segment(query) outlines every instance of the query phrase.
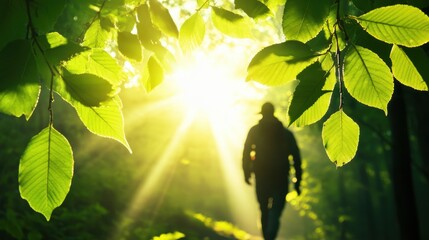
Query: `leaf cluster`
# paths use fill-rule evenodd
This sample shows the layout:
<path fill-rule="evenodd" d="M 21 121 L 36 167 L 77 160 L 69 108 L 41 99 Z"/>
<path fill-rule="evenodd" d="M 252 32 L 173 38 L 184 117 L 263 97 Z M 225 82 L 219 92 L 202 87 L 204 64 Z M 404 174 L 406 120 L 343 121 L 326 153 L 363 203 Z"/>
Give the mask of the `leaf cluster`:
<path fill-rule="evenodd" d="M 427 57 L 421 47 L 429 41 L 429 17 L 418 8 L 412 5 L 398 4 L 380 7 L 377 1 L 341 1 L 324 0 L 320 1 L 306 0 L 287 0 L 284 6 L 282 25 L 285 42 L 267 46 L 255 55 L 248 66 L 248 80 L 253 80 L 271 86 L 278 86 L 294 80 L 300 80 L 289 105 L 288 114 L 289 125 L 304 126 L 320 121 L 327 113 L 330 108 L 334 90 L 338 88 L 338 109 L 324 122 L 322 134 L 325 149 L 331 161 L 340 167 L 353 159 L 357 151 L 359 140 L 359 126 L 344 111 L 344 97 L 346 93 L 362 104 L 382 110 L 387 114 L 387 107 L 393 95 L 395 79 L 404 85 L 420 91 L 428 91 L 427 79 L 424 78 L 426 70 L 417 63 L 423 60 L 427 62 Z"/>

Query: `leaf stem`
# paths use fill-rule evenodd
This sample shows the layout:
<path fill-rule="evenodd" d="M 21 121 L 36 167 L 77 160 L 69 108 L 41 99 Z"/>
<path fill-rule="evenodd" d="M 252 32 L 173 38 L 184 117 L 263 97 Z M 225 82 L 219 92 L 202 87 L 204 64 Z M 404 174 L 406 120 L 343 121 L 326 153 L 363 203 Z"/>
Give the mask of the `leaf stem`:
<path fill-rule="evenodd" d="M 30 4 L 32 0 L 27 0 L 25 1 L 26 5 L 26 10 L 28 18 L 28 29 L 30 33 L 27 33 L 27 37 L 31 36 L 31 40 L 34 42 L 41 53 L 45 62 L 47 65 L 51 74 L 50 84 L 49 101 L 48 105 L 49 117 L 49 127 L 52 127 L 53 123 L 53 113 L 52 104 L 54 100 L 53 87 L 53 86 L 55 71 L 54 67 L 51 66 L 45 54 L 45 52 L 42 47 L 37 38 L 38 38 L 38 34 L 34 26 L 30 9 Z"/>
<path fill-rule="evenodd" d="M 343 67 L 340 47 L 339 42 L 338 34 L 337 31 L 338 29 L 342 29 L 341 25 L 340 8 L 340 0 L 336 0 L 337 6 L 336 22 L 334 26 L 334 35 L 336 42 L 336 51 L 335 55 L 336 57 L 335 61 L 337 76 L 339 87 L 339 110 L 343 109 L 344 100 L 343 95 L 343 85 L 344 81 L 343 76 L 343 70 L 342 72 Z"/>

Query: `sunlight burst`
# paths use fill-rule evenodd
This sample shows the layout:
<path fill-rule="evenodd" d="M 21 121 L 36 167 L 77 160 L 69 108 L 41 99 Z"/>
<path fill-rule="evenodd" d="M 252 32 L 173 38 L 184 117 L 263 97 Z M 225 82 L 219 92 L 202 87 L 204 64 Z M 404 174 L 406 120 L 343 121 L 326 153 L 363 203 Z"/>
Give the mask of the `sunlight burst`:
<path fill-rule="evenodd" d="M 203 114 L 212 119 L 221 118 L 226 115 L 230 118 L 233 116 L 232 112 L 239 104 L 245 98 L 257 99 L 262 97 L 261 93 L 244 81 L 245 71 L 242 57 L 237 54 L 231 53 L 231 49 L 223 47 L 219 47 L 210 51 L 196 51 L 191 55 L 184 57 L 176 67 L 172 74 L 167 77 L 175 84 L 180 101 L 184 109 L 194 114 Z"/>

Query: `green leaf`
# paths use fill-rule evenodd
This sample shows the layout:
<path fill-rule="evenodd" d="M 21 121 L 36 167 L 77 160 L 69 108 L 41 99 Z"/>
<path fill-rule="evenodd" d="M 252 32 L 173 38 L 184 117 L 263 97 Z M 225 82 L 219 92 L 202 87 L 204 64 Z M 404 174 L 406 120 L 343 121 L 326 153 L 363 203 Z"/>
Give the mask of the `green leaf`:
<path fill-rule="evenodd" d="M 58 89 L 61 84 L 56 81 L 56 88 L 59 93 L 63 96 L 67 95 L 77 101 L 87 106 L 99 106 L 103 102 L 109 100 L 114 94 L 112 86 L 109 82 L 104 79 L 92 74 L 85 73 L 81 74 L 72 74 L 66 70 L 62 76 L 64 82 L 63 89 Z"/>
<path fill-rule="evenodd" d="M 199 46 L 203 41 L 205 34 L 205 23 L 203 18 L 198 11 L 184 22 L 180 29 L 179 40 L 180 45 L 183 51 L 186 52 L 190 52 Z"/>
<path fill-rule="evenodd" d="M 132 32 L 137 22 L 135 13 L 129 10 L 125 10 L 124 6 L 121 6 L 119 9 L 114 11 L 114 15 L 109 15 L 114 18 L 114 26 L 116 31 L 119 32 Z M 107 1 L 106 3 L 110 2 L 111 1 Z M 104 7 L 103 10 L 105 9 Z"/>
<path fill-rule="evenodd" d="M 18 117 L 24 114 L 27 120 L 30 118 L 37 104 L 40 92 L 40 87 L 36 62 L 32 50 L 31 42 L 27 40 L 16 40 L 9 43 L 0 53 L 0 112 Z"/>
<path fill-rule="evenodd" d="M 89 131 L 97 135 L 113 139 L 124 145 L 128 150 L 131 154 L 132 151 L 126 139 L 124 129 L 124 121 L 121 109 L 122 105 L 119 97 L 115 97 L 97 107 L 91 106 L 86 106 L 76 101 L 72 101 L 71 105 L 73 105 L 77 112 L 79 117 Z"/>
<path fill-rule="evenodd" d="M 119 65 L 115 59 L 102 49 L 92 49 L 92 50 L 84 52 L 76 56 L 70 60 L 65 64 L 65 68 L 71 73 L 76 74 L 82 74 L 87 73 L 96 75 L 110 82 L 114 86 L 119 86 L 122 82 L 122 69 Z"/>
<path fill-rule="evenodd" d="M 142 77 L 142 82 L 147 92 L 151 91 L 163 81 L 164 77 L 164 71 L 161 65 L 155 57 L 151 56 L 148 62 Z"/>
<path fill-rule="evenodd" d="M 70 188 L 73 175 L 73 157 L 72 150 L 68 141 L 64 136 L 51 126 L 44 129 L 38 134 L 32 138 L 20 160 L 19 171 L 19 189 L 22 198 L 27 200 L 30 205 L 34 210 L 43 214 L 48 222 L 54 209 L 62 204 Z"/>
<path fill-rule="evenodd" d="M 198 8 L 205 8 L 209 7 L 209 5 L 210 1 L 204 0 L 197 0 L 197 4 Z"/>
<path fill-rule="evenodd" d="M 385 42 L 410 47 L 414 47 L 422 45 L 429 41 L 429 17 L 425 15 L 422 11 L 414 7 L 406 5 L 395 5 L 391 6 L 378 8 L 371 11 L 356 18 L 358 22 L 364 29 L 366 31 L 374 37 Z"/>
<path fill-rule="evenodd" d="M 322 69 L 321 64 L 317 62 L 308 67 L 298 75 L 299 85 L 296 87 L 288 112 L 290 119 L 290 124 L 293 124 L 299 127 L 314 123 L 320 120 L 326 113 L 329 107 L 332 94 L 336 82 L 335 75 L 335 68 L 331 68 L 331 71 L 326 72 Z"/>
<path fill-rule="evenodd" d="M 32 23 L 36 29 L 38 34 L 44 34 L 53 30 L 55 24 L 58 18 L 61 14 L 66 4 L 66 0 L 59 0 L 55 1 L 47 0 L 33 0 L 29 4 L 31 11 Z"/>
<path fill-rule="evenodd" d="M 313 38 L 307 42 L 306 43 L 313 51 L 320 52 L 327 52 L 328 48 L 331 52 L 335 52 L 336 48 L 336 39 L 332 37 L 332 33 L 329 30 L 329 26 L 325 25 L 316 37 Z M 341 33 L 337 31 L 337 35 L 341 40 Z"/>
<path fill-rule="evenodd" d="M 83 47 L 75 43 L 70 41 L 57 32 L 52 32 L 45 35 L 38 37 L 37 40 L 41 49 L 41 51 L 38 47 L 34 49 L 37 66 L 40 77 L 45 83 L 48 86 L 50 86 L 52 75 L 52 68 L 57 67 L 74 56 L 87 49 L 87 47 Z"/>
<path fill-rule="evenodd" d="M 141 5 L 137 8 L 137 12 L 139 21 L 137 25 L 138 36 L 143 46 L 150 49 L 152 46 L 157 44 L 162 35 L 161 31 L 158 29 L 153 25 L 149 10 L 147 3 Z"/>
<path fill-rule="evenodd" d="M 176 25 L 170 14 L 168 9 L 163 6 L 159 1 L 155 0 L 149 0 L 150 10 L 150 14 L 153 24 L 158 27 L 161 31 L 167 35 L 177 38 L 178 36 L 178 30 Z"/>
<path fill-rule="evenodd" d="M 426 52 L 424 47 L 419 47 L 415 48 L 404 48 L 402 49 L 407 55 L 422 77 L 426 83 L 427 84 L 429 84 L 429 67 L 428 69 L 427 64 L 429 61 L 429 57 L 427 53 Z"/>
<path fill-rule="evenodd" d="M 139 40 L 137 36 L 129 32 L 118 32 L 118 39 L 117 37 L 118 47 L 119 51 L 125 56 L 129 58 L 133 59 L 137 61 L 141 61 L 142 59 L 142 51 Z"/>
<path fill-rule="evenodd" d="M 265 16 L 270 13 L 270 9 L 263 3 L 257 0 L 236 0 L 234 1 L 235 5 L 235 9 L 242 9 L 249 17 L 254 18 Z"/>
<path fill-rule="evenodd" d="M 54 88 L 63 99 L 73 106 L 76 110 L 80 119 L 89 131 L 97 135 L 113 139 L 121 143 L 131 152 L 131 149 L 125 137 L 124 128 L 124 122 L 121 109 L 122 105 L 118 96 L 110 97 L 96 105 L 83 104 L 81 100 L 76 98 L 67 90 L 66 83 L 62 78 L 56 78 L 54 82 Z M 108 81 L 102 80 L 106 82 Z"/>
<path fill-rule="evenodd" d="M 0 39 L 0 51 L 8 43 L 14 40 L 21 39 L 26 39 L 28 19 L 26 12 L 26 8 L 25 1 L 3 1 L 1 5 L 0 12 L 1 19 L 0 24 L 0 32 L 2 33 Z"/>
<path fill-rule="evenodd" d="M 49 46 L 45 46 L 44 50 L 55 48 L 60 46 L 65 45 L 68 43 L 68 39 L 61 35 L 60 33 L 56 32 L 50 32 L 43 37 L 46 39 L 44 39 Z"/>
<path fill-rule="evenodd" d="M 275 86 L 283 84 L 296 79 L 296 76 L 307 67 L 316 61 L 318 56 L 305 44 L 297 41 L 292 40 L 269 46 L 263 49 L 254 56 L 248 67 L 248 71 L 247 80 L 254 80 L 263 84 L 271 86 Z"/>
<path fill-rule="evenodd" d="M 45 35 L 38 37 L 38 41 L 43 51 L 43 55 L 36 47 L 36 53 L 39 57 L 38 62 L 45 62 L 44 56 L 52 66 L 60 65 L 63 61 L 67 61 L 75 55 L 88 49 L 87 47 L 81 46 L 76 43 L 71 41 L 63 36 L 57 32 L 52 32 Z"/>
<path fill-rule="evenodd" d="M 344 59 L 344 84 L 348 91 L 355 99 L 364 104 L 381 109 L 387 114 L 387 106 L 393 94 L 393 77 L 388 66 L 386 64 L 377 54 L 365 48 L 358 46 L 352 45 L 346 52 Z"/>
<path fill-rule="evenodd" d="M 166 48 L 164 47 L 160 44 L 156 45 L 155 44 L 152 50 L 155 54 L 156 58 L 162 66 L 163 67 L 165 71 L 171 71 L 173 68 L 174 64 L 176 64 L 176 60 L 174 55 Z"/>
<path fill-rule="evenodd" d="M 110 32 L 101 25 L 101 21 L 97 18 L 91 25 L 86 32 L 84 38 L 82 45 L 87 46 L 93 48 L 104 48 L 106 45 L 107 41 L 110 37 Z"/>
<path fill-rule="evenodd" d="M 279 7 L 280 7 L 280 8 L 284 6 L 286 2 L 286 0 L 263 0 L 264 4 L 274 13 L 274 12 L 278 11 Z"/>
<path fill-rule="evenodd" d="M 326 19 L 328 16 L 332 0 L 319 0 L 315 1 L 311 0 L 287 0 L 284 9 L 283 20 L 282 24 L 285 37 L 289 40 L 297 40 L 305 42 L 315 37 L 322 29 Z"/>
<path fill-rule="evenodd" d="M 212 7 L 212 11 L 211 18 L 214 25 L 219 31 L 223 33 L 232 37 L 239 38 L 247 38 L 252 37 L 251 29 L 253 24 L 249 19 L 244 17 L 240 15 L 224 9 L 216 7 Z"/>
<path fill-rule="evenodd" d="M 323 143 L 326 151 L 330 160 L 338 167 L 340 167 L 349 162 L 353 159 L 357 151 L 359 140 L 360 130 L 358 125 L 345 113 L 341 109 L 335 113 L 331 115 L 329 119 L 323 124 L 322 135 Z"/>
<path fill-rule="evenodd" d="M 153 239 L 151 240 L 176 240 L 183 239 L 185 236 L 186 235 L 180 232 L 177 231 L 173 233 L 165 233 L 158 236 L 153 237 Z"/>
<path fill-rule="evenodd" d="M 398 81 L 405 85 L 413 88 L 417 90 L 422 90 L 427 91 L 428 87 L 426 83 L 416 68 L 413 63 L 407 55 L 401 48 L 396 45 L 393 45 L 392 50 L 390 56 L 391 61 L 392 59 L 392 70 L 393 74 Z"/>

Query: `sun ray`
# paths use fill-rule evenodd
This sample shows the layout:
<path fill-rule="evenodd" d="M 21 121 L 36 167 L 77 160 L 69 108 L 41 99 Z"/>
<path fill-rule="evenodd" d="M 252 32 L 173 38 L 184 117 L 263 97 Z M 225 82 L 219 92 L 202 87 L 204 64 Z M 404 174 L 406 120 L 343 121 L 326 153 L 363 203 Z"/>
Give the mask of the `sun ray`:
<path fill-rule="evenodd" d="M 239 133 L 245 131 L 244 126 L 240 128 L 235 128 L 234 135 L 227 135 L 232 131 L 227 126 L 218 121 L 212 121 L 210 126 L 213 135 L 215 139 L 216 145 L 219 152 L 219 159 L 223 172 L 225 187 L 228 195 L 228 199 L 233 219 L 236 225 L 246 229 L 256 229 L 256 219 L 258 219 L 257 211 L 258 207 L 255 201 L 252 200 L 254 196 L 253 188 L 248 188 L 244 183 L 244 179 L 241 168 L 241 153 L 240 151 L 241 147 L 236 144 L 244 141 L 243 134 Z"/>
<path fill-rule="evenodd" d="M 140 215 L 143 208 L 148 207 L 149 201 L 155 193 L 159 192 L 157 188 L 158 184 L 163 176 L 167 175 L 166 171 L 171 164 L 171 160 L 172 161 L 180 146 L 181 141 L 184 137 L 193 120 L 193 115 L 186 115 L 179 126 L 174 133 L 170 141 L 166 146 L 161 157 L 156 161 L 156 165 L 152 168 L 149 174 L 138 188 L 130 203 L 128 208 L 122 215 L 122 220 L 118 222 L 123 224 L 116 229 L 112 239 L 117 239 L 126 229 L 128 227 L 126 219 L 134 219 Z"/>

